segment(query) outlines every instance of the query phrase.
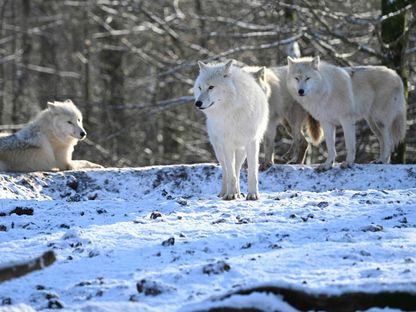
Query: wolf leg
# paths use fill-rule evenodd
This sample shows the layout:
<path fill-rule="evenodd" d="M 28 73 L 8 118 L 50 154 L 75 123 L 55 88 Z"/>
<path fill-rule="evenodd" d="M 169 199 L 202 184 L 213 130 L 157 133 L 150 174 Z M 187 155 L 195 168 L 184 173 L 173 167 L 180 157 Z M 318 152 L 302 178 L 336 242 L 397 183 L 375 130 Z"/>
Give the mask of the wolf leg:
<path fill-rule="evenodd" d="M 253 141 L 248 144 L 246 148 L 247 152 L 248 172 L 248 189 L 247 200 L 256 200 L 259 198 L 258 185 L 258 167 L 259 145 L 259 141 Z"/>
<path fill-rule="evenodd" d="M 382 155 L 385 148 L 385 146 L 382 133 L 379 128 L 376 122 L 371 118 L 370 117 L 367 121 L 372 131 L 376 136 L 378 140 L 379 144 L 379 149 L 380 149 L 379 153 L 379 157 L 374 161 L 371 162 L 374 163 L 382 163 Z"/>
<path fill-rule="evenodd" d="M 324 164 L 319 165 L 317 169 L 318 171 L 322 171 L 329 170 L 332 166 L 334 162 L 336 157 L 335 142 L 335 125 L 332 124 L 328 122 L 322 122 L 322 127 L 324 131 L 325 140 L 327 147 L 328 155 L 327 159 Z"/>
<path fill-rule="evenodd" d="M 389 127 L 380 121 L 378 124 L 382 135 L 383 146 L 383 150 L 380 151 L 380 161 L 383 163 L 389 163 L 390 161 L 390 157 L 393 150 L 393 139 Z"/>
<path fill-rule="evenodd" d="M 222 184 L 220 194 L 219 192 L 218 197 L 224 197 L 227 193 L 227 183 L 228 179 L 227 170 L 225 163 L 224 153 L 222 148 L 221 145 L 216 142 L 211 142 L 214 149 L 214 152 L 218 161 L 219 161 L 222 171 Z"/>
<path fill-rule="evenodd" d="M 239 194 L 239 192 L 237 189 L 237 178 L 235 174 L 235 171 L 236 153 L 234 149 L 228 146 L 225 146 L 223 150 L 225 166 L 227 173 L 227 182 L 226 180 L 227 191 L 225 195 L 224 194 L 223 199 L 228 200 L 232 200 L 238 198 Z"/>
<path fill-rule="evenodd" d="M 240 173 L 242 165 L 244 162 L 246 158 L 246 153 L 245 149 L 237 149 L 235 153 L 235 173 L 237 181 L 237 189 L 239 193 L 239 197 L 241 197 L 241 195 L 240 190 L 241 192 L 240 185 Z"/>
<path fill-rule="evenodd" d="M 272 166 L 274 162 L 274 143 L 276 135 L 276 126 L 277 126 L 274 122 L 270 121 L 269 122 L 264 138 L 264 150 L 265 156 L 260 165 L 260 170 L 264 171 L 265 170 L 266 170 Z"/>
<path fill-rule="evenodd" d="M 352 166 L 355 160 L 356 150 L 356 143 L 355 128 L 355 124 L 354 120 L 350 119 L 343 121 L 341 123 L 343 129 L 347 154 L 346 161 L 341 164 L 341 167 L 344 168 Z"/>
<path fill-rule="evenodd" d="M 293 163 L 302 164 L 304 161 L 306 153 L 308 146 L 308 144 L 302 132 L 302 128 L 304 123 L 304 120 L 300 118 L 295 118 L 294 120 L 294 124 L 292 128 L 292 134 L 293 140 L 292 144 L 293 148 L 291 156 L 288 162 L 289 163 Z"/>

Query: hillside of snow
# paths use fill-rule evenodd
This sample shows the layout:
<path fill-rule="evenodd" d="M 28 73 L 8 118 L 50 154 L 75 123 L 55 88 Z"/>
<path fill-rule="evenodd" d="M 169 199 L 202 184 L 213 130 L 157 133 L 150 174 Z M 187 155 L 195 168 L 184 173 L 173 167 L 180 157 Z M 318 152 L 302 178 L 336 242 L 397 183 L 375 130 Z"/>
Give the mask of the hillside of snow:
<path fill-rule="evenodd" d="M 49 250 L 55 251 L 57 261 L 51 266 L 24 276 L 0 283 L 0 311 L 29 311 L 62 308 L 66 311 L 198 311 L 217 306 L 219 296 L 250 287 L 270 285 L 300 289 L 313 294 L 337 294 L 356 291 L 375 293 L 382 291 L 403 291 L 416 294 L 416 165 L 357 165 L 350 169 L 335 168 L 321 174 L 309 166 L 276 165 L 260 175 L 260 201 L 223 201 L 216 196 L 220 189 L 221 167 L 210 164 L 190 165 L 75 171 L 54 173 L 0 174 L 0 267 L 32 259 Z M 264 293 L 230 298 L 228 305 L 235 307 L 249 307 L 264 310 L 296 311 L 279 296 Z M 242 192 L 246 193 L 246 171 L 242 172 Z"/>

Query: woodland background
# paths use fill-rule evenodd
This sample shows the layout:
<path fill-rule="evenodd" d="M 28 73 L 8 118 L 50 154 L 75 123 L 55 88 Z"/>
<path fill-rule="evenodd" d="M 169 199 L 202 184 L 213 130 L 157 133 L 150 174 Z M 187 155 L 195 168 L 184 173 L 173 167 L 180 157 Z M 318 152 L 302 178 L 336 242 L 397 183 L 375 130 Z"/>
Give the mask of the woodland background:
<path fill-rule="evenodd" d="M 0 0 L 0 131 L 15 131 L 45 107 L 47 101 L 72 99 L 83 112 L 88 138 L 77 146 L 74 158 L 83 158 L 109 166 L 138 166 L 160 164 L 211 162 L 216 161 L 205 131 L 205 117 L 193 105 L 192 86 L 198 71 L 197 60 L 212 61 L 233 58 L 250 65 L 285 66 L 289 46 L 295 41 L 299 44 L 302 56 L 320 55 L 322 59 L 343 66 L 373 64 L 385 64 L 397 70 L 408 83 L 409 97 L 408 105 L 407 162 L 416 163 L 415 115 L 416 99 L 414 94 L 416 54 L 416 1 L 372 0 L 315 1 L 299 0 L 165 0 L 98 0 L 94 1 L 68 0 Z M 357 123 L 357 162 L 369 162 L 378 152 L 378 143 L 364 122 Z M 281 127 L 275 144 L 281 156 L 288 148 L 291 139 Z M 325 143 L 312 150 L 309 161 L 316 162 L 325 157 Z M 339 131 L 337 147 L 339 158 L 344 157 L 342 131 Z"/>

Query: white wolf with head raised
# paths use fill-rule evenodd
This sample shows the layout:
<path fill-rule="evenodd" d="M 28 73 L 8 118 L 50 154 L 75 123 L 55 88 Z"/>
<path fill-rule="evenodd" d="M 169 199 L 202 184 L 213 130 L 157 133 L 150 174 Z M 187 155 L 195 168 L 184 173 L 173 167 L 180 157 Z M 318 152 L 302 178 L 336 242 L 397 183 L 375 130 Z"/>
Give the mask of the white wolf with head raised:
<path fill-rule="evenodd" d="M 288 63 L 287 86 L 290 93 L 297 102 L 316 119 L 319 121 L 323 129 L 328 152 L 328 156 L 326 162 L 317 168 L 321 170 L 326 170 L 332 167 L 336 157 L 335 142 L 335 133 L 336 125 L 341 125 L 343 129 L 347 152 L 347 157 L 342 166 L 349 166 L 354 163 L 356 150 L 355 123 L 357 112 L 354 99 L 351 80 L 349 74 L 343 69 L 320 61 L 318 57 L 293 59 L 288 56 Z"/>
<path fill-rule="evenodd" d="M 83 160 L 72 160 L 72 155 L 74 148 L 78 141 L 85 139 L 86 133 L 82 124 L 82 114 L 70 99 L 63 102 L 48 102 L 47 109 L 43 110 L 35 119 L 13 135 L 0 137 L 0 170 L 13 171 L 37 171 L 64 170 L 84 168 L 101 168 L 102 166 Z"/>
<path fill-rule="evenodd" d="M 268 106 L 266 96 L 251 74 L 244 71 L 240 68 L 232 65 L 232 60 L 226 63 L 210 64 L 199 63 L 200 72 L 194 84 L 195 105 L 204 112 L 207 118 L 207 128 L 210 141 L 223 171 L 223 178 L 220 196 L 225 199 L 234 199 L 240 197 L 240 190 L 239 179 L 241 167 L 247 156 L 248 170 L 248 190 L 247 199 L 252 200 L 258 199 L 258 167 L 259 145 L 267 126 L 268 114 Z"/>

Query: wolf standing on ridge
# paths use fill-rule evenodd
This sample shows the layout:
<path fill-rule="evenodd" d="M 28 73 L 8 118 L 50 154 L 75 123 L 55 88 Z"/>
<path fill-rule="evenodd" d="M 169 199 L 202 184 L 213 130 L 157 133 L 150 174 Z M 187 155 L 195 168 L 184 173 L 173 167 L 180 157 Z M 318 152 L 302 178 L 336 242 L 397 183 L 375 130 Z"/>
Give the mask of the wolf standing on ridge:
<path fill-rule="evenodd" d="M 342 163 L 342 167 L 351 166 L 355 160 L 356 148 L 355 125 L 356 115 L 357 111 L 352 90 L 352 83 L 349 75 L 347 71 L 339 67 L 322 62 L 320 62 L 319 57 L 311 58 L 307 57 L 303 58 L 295 59 L 288 57 L 288 63 L 287 86 L 290 93 L 295 100 L 316 119 L 319 121 L 323 129 L 328 152 L 328 156 L 326 161 L 318 167 L 318 170 L 327 170 L 331 168 L 336 158 L 335 141 L 335 133 L 336 125 L 340 124 L 343 129 L 347 153 L 346 161 Z"/>
<path fill-rule="evenodd" d="M 222 187 L 219 196 L 227 200 L 235 199 L 240 197 L 240 185 L 239 180 L 241 167 L 247 156 L 248 170 L 248 189 L 247 200 L 258 200 L 258 167 L 259 145 L 267 126 L 268 116 L 268 106 L 266 96 L 251 74 L 238 67 L 232 65 L 232 60 L 224 64 L 206 64 L 198 62 L 200 72 L 194 84 L 195 105 L 204 112 L 207 118 L 207 128 L 210 141 L 214 149 L 216 157 L 220 163 L 223 172 Z"/>
<path fill-rule="evenodd" d="M 7 171 L 18 171 L 22 172 L 60 170 L 68 170 L 86 168 L 102 168 L 102 166 L 85 160 L 72 160 L 72 155 L 74 148 L 78 141 L 85 139 L 86 133 L 82 125 L 82 116 L 80 112 L 70 99 L 63 102 L 47 102 L 48 108 L 44 110 L 31 122 L 14 134 L 0 137 L 0 170 Z"/>
<path fill-rule="evenodd" d="M 315 146 L 321 142 L 323 134 L 319 122 L 312 118 L 309 113 L 302 108 L 292 97 L 289 92 L 286 84 L 287 66 L 276 67 L 268 68 L 264 67 L 246 66 L 244 70 L 252 73 L 266 94 L 269 105 L 269 120 L 263 143 L 264 147 L 265 158 L 261 162 L 260 169 L 264 170 L 270 167 L 274 162 L 274 143 L 276 135 L 276 129 L 279 124 L 283 124 L 287 132 L 291 135 L 293 140 L 289 149 L 281 158 L 288 163 L 303 163 L 305 159 L 308 143 L 305 138 L 303 133 L 304 127 Z"/>

